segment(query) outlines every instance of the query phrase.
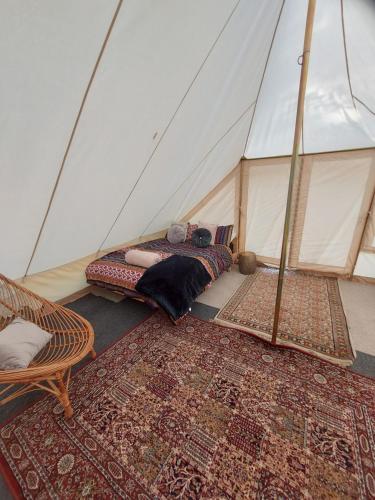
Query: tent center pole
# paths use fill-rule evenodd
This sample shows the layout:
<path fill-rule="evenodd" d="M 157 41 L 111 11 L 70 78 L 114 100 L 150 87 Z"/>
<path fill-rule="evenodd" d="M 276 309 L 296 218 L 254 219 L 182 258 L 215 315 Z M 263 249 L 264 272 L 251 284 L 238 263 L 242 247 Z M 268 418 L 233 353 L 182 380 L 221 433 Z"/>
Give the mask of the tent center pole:
<path fill-rule="evenodd" d="M 290 225 L 292 201 L 295 174 L 298 157 L 301 135 L 304 110 L 304 104 L 306 89 L 312 35 L 315 11 L 316 4 L 316 0 L 309 0 L 306 22 L 300 79 L 297 109 L 295 125 L 293 148 L 290 171 L 287 200 L 284 224 L 282 245 L 275 306 L 272 336 L 272 344 L 276 344 L 280 313 L 284 275 L 286 263 Z"/>

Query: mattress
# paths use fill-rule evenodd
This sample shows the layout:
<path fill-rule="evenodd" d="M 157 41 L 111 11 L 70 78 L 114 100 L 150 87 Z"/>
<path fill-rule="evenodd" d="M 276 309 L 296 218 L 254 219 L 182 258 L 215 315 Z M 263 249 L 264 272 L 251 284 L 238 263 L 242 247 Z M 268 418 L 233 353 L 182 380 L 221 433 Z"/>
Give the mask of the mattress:
<path fill-rule="evenodd" d="M 231 251 L 227 246 L 218 244 L 203 248 L 199 248 L 195 246 L 189 241 L 182 243 L 173 244 L 164 238 L 146 242 L 130 247 L 126 247 L 110 253 L 90 263 L 86 269 L 86 278 L 88 282 L 97 284 L 121 291 L 121 289 L 134 291 L 136 284 L 147 269 L 135 266 L 126 263 L 125 258 L 127 252 L 132 248 L 136 248 L 157 253 L 164 259 L 172 255 L 178 255 L 196 258 L 202 263 L 210 275 L 213 281 L 217 279 L 223 272 L 229 269 L 232 263 L 232 255 Z"/>

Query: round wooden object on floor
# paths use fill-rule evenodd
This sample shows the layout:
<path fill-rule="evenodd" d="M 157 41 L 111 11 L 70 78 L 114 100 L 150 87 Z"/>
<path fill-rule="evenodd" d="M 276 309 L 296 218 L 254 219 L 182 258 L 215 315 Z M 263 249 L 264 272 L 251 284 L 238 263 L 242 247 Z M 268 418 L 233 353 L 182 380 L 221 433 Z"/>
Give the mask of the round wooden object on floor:
<path fill-rule="evenodd" d="M 239 257 L 239 269 L 241 274 L 249 275 L 254 273 L 256 269 L 256 254 L 253 252 L 242 252 Z"/>

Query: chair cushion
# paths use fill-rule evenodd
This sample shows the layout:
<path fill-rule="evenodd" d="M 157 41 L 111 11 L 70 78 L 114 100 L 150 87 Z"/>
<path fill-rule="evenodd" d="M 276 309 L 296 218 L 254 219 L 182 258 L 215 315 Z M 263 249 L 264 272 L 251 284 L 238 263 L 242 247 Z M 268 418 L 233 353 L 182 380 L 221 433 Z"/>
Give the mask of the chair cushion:
<path fill-rule="evenodd" d="M 32 360 L 45 345 L 49 342 L 52 337 L 50 333 L 46 332 L 33 323 L 27 321 L 17 317 L 6 327 L 0 333 L 0 370 L 7 370 L 27 368 Z"/>

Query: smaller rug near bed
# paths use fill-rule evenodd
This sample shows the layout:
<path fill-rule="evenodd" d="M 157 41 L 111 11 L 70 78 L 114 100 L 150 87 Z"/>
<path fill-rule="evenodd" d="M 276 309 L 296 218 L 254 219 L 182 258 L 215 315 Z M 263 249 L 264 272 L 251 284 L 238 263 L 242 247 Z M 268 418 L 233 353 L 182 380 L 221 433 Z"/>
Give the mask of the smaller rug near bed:
<path fill-rule="evenodd" d="M 345 316 L 341 301 L 337 279 L 311 275 L 299 272 L 285 271 L 284 282 L 279 325 L 278 342 L 287 345 L 294 346 L 323 358 L 344 366 L 352 364 L 354 357 Z M 247 277 L 228 302 L 220 311 L 215 318 L 215 322 L 236 328 L 245 330 L 267 339 L 271 339 L 278 275 L 278 269 L 258 268 L 254 274 Z"/>

